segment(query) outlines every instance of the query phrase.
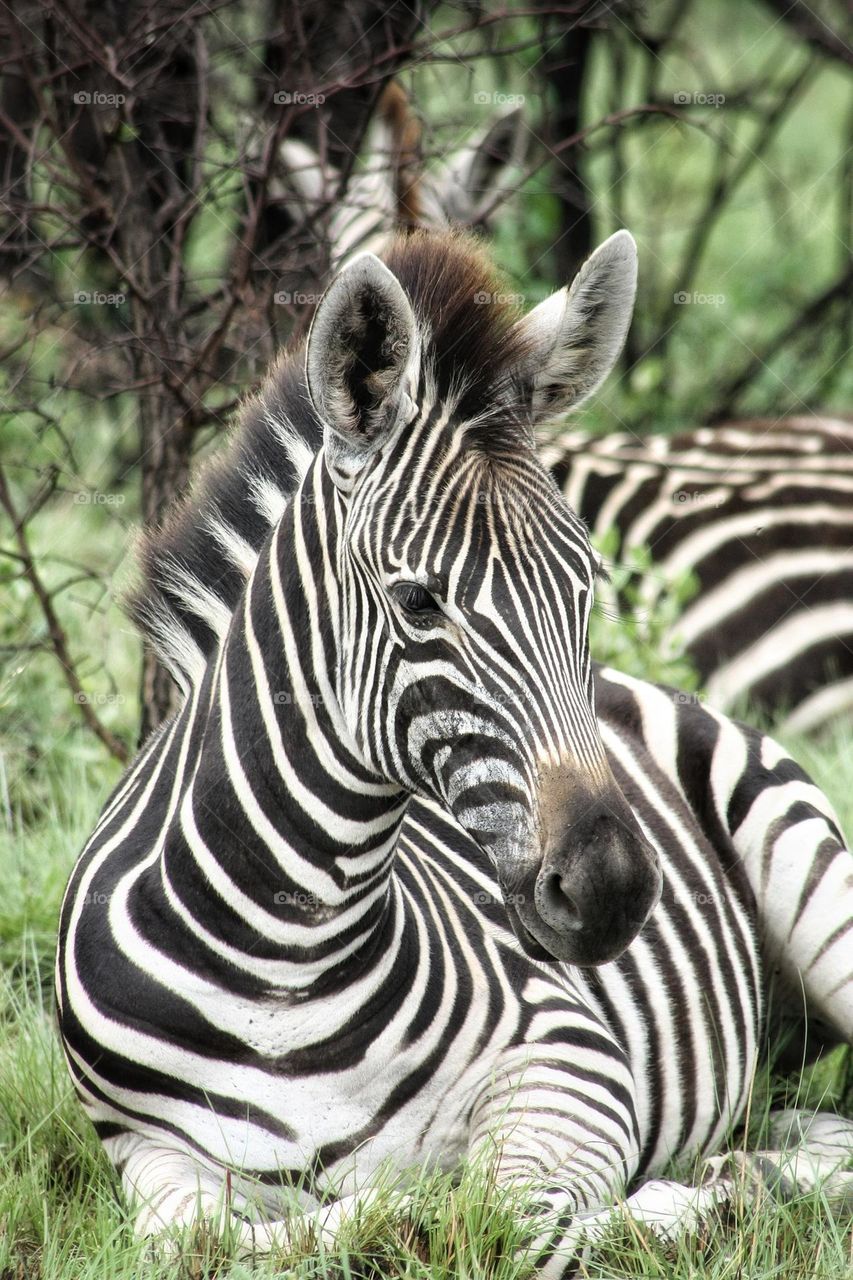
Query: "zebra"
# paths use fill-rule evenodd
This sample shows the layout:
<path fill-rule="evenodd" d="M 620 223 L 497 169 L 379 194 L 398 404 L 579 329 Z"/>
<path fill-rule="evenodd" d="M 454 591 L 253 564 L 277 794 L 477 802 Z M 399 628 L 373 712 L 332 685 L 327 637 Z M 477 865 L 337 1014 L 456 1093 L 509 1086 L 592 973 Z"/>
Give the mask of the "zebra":
<path fill-rule="evenodd" d="M 814 732 L 853 705 L 853 419 L 804 416 L 725 423 L 642 440 L 629 431 L 593 438 L 568 428 L 541 445 L 540 453 L 572 506 L 599 540 L 616 531 L 608 551 L 629 563 L 634 549 L 647 548 L 651 564 L 638 590 L 641 611 L 652 610 L 676 580 L 689 571 L 697 588 L 671 627 L 671 644 L 687 655 L 714 705 L 727 712 L 743 709 L 780 719 L 784 732 Z"/>
<path fill-rule="evenodd" d="M 280 174 L 271 187 L 271 194 L 297 213 L 305 226 L 318 227 L 329 250 L 330 271 L 336 270 L 356 251 L 380 250 L 391 232 L 416 228 L 443 229 L 449 226 L 486 229 L 498 207 L 508 198 L 519 179 L 528 149 L 529 133 L 520 107 L 500 111 L 446 157 L 424 165 L 422 127 L 401 84 L 392 80 L 381 95 L 364 144 L 361 166 L 353 171 L 342 193 L 340 172 L 299 139 L 288 139 L 279 147 Z"/>
<path fill-rule="evenodd" d="M 685 654 L 714 705 L 722 711 L 772 719 L 781 733 L 814 733 L 853 708 L 853 516 L 849 509 L 853 485 L 853 420 L 835 416 L 803 415 L 724 422 L 651 437 L 627 430 L 593 436 L 570 424 L 543 432 L 539 449 L 569 501 L 611 557 L 629 564 L 640 549 L 651 562 L 639 586 L 641 621 L 681 577 L 691 574 L 696 590 L 664 637 L 671 650 Z M 367 144 L 364 171 L 352 181 L 328 223 L 332 262 L 340 263 L 367 239 L 375 249 L 397 229 L 410 225 L 437 226 L 476 221 L 470 199 L 471 179 L 450 180 L 454 165 L 423 173 L 418 154 L 419 125 L 401 88 L 391 85 Z M 520 110 L 497 118 L 462 156 L 475 168 L 481 208 L 494 208 L 505 198 L 524 159 L 524 123 Z M 313 151 L 288 152 L 295 179 L 320 202 L 323 189 L 335 189 L 334 174 L 319 182 L 323 168 Z M 625 594 L 608 594 L 608 604 L 623 613 L 630 606 Z M 507 158 L 490 169 L 484 161 L 488 150 Z"/>
<path fill-rule="evenodd" d="M 618 357 L 633 307 L 637 249 L 627 231 L 609 238 L 572 282 L 523 316 L 507 303 L 484 251 L 460 234 L 413 232 L 378 256 L 356 256 L 323 294 L 306 341 L 285 350 L 257 396 L 245 405 L 230 449 L 202 474 L 192 497 L 143 542 L 133 614 L 183 687 L 183 706 L 150 736 L 112 795 L 70 878 L 61 911 L 56 968 L 58 1021 L 70 1076 L 133 1207 L 135 1231 L 159 1239 L 199 1221 L 229 1226 L 238 1252 L 274 1251 L 305 1220 L 332 1244 L 344 1223 L 370 1201 L 390 1164 L 404 1180 L 426 1164 L 454 1170 L 461 1160 L 493 1159 L 497 1186 L 518 1197 L 530 1229 L 525 1255 L 544 1280 L 569 1275 L 584 1244 L 605 1228 L 614 1196 L 640 1220 L 674 1232 L 734 1194 L 740 1174 L 714 1151 L 746 1105 L 767 1011 L 809 1050 L 853 1038 L 853 864 L 827 800 L 776 743 L 700 704 L 591 663 L 586 635 L 600 557 L 535 452 L 534 427 L 595 391 Z M 781 1116 L 777 1152 L 754 1160 L 799 1187 L 822 1177 L 834 1196 L 849 1196 L 853 1124 Z M 712 1162 L 695 1188 L 659 1177 L 670 1157 L 705 1153 Z"/>

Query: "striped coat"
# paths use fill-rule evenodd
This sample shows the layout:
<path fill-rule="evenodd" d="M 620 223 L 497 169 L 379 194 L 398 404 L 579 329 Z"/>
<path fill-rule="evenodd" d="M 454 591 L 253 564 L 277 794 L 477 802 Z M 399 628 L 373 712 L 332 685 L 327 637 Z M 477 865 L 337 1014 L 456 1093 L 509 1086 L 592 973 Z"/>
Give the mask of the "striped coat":
<path fill-rule="evenodd" d="M 388 1163 L 399 1173 L 488 1155 L 498 1180 L 532 1210 L 530 1252 L 544 1278 L 564 1275 L 613 1195 L 631 1191 L 631 1211 L 681 1226 L 733 1191 L 727 1174 L 695 1190 L 653 1179 L 670 1157 L 713 1150 L 745 1105 L 767 1008 L 802 1038 L 805 1012 L 816 1043 L 852 1038 L 851 860 L 825 798 L 775 744 L 672 692 L 591 667 L 586 634 L 598 557 L 535 454 L 532 427 L 596 387 L 616 359 L 630 315 L 635 267 L 633 244 L 624 233 L 598 250 L 573 285 L 523 318 L 475 300 L 500 291 L 475 249 L 458 237 L 412 237 L 380 261 L 364 256 L 341 274 L 320 305 L 306 348 L 287 353 L 245 413 L 231 451 L 203 477 L 193 500 L 147 541 L 133 612 L 185 687 L 183 709 L 149 740 L 110 800 L 72 875 L 63 905 L 57 961 L 59 1023 L 71 1075 L 147 1235 L 227 1214 L 244 1249 L 270 1249 L 308 1211 L 333 1243 L 342 1216 L 370 1197 Z"/>

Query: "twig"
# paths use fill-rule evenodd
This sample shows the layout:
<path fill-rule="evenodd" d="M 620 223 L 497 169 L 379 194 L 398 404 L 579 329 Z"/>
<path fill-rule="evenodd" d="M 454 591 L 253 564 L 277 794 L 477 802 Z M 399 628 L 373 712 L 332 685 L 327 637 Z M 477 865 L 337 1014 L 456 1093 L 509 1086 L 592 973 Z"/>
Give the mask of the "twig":
<path fill-rule="evenodd" d="M 129 753 L 126 744 L 101 723 L 87 698 L 69 651 L 66 633 L 55 612 L 51 595 L 43 583 L 30 548 L 25 526 L 17 515 L 2 466 L 0 466 L 0 502 L 11 522 L 24 573 L 39 604 L 46 622 L 52 648 L 61 668 L 67 685 L 86 725 L 98 738 L 112 755 L 122 763 L 128 763 Z"/>

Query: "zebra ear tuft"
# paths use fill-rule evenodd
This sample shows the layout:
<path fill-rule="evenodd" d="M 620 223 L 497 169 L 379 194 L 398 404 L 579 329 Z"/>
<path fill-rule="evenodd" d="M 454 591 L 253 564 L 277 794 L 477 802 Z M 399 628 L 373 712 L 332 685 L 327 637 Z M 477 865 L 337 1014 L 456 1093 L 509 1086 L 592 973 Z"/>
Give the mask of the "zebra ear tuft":
<path fill-rule="evenodd" d="M 579 405 L 599 387 L 612 369 L 624 345 L 634 306 L 637 275 L 637 249 L 633 237 L 624 229 L 611 236 L 586 260 L 569 288 L 563 288 L 542 302 L 518 323 L 527 354 L 516 372 L 530 392 L 534 422 Z"/>
<path fill-rule="evenodd" d="M 309 332 L 306 351 L 306 378 L 310 399 L 324 426 L 327 459 L 336 469 L 353 474 L 395 428 L 402 413 L 411 405 L 418 359 L 418 336 L 414 314 L 405 292 L 394 274 L 371 253 L 357 255 L 337 276 L 320 301 Z"/>

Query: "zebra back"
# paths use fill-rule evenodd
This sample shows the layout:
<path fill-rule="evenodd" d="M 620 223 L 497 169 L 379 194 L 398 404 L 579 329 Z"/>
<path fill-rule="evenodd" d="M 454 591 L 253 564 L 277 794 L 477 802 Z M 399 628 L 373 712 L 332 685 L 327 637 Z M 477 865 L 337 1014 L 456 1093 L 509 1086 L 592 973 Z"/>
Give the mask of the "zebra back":
<path fill-rule="evenodd" d="M 633 550 L 646 547 L 654 564 L 638 590 L 642 612 L 653 610 L 673 583 L 691 572 L 699 588 L 673 628 L 673 642 L 684 647 L 717 706 L 729 711 L 751 706 L 769 714 L 788 713 L 787 728 L 810 731 L 853 704 L 853 513 L 853 420 L 834 417 L 802 416 L 720 424 L 643 440 L 627 432 L 592 438 L 569 430 L 543 443 L 540 451 L 568 499 L 599 539 L 616 530 L 615 555 L 629 561 Z"/>

